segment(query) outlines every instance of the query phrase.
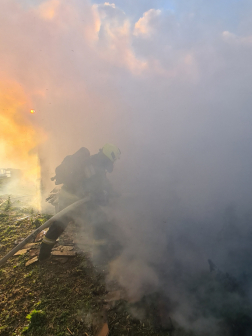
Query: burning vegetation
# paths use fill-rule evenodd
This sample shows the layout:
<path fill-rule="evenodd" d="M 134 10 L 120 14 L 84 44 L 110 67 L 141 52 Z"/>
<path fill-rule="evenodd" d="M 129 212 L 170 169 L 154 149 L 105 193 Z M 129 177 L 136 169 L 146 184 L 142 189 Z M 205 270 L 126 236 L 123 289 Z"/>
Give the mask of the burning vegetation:
<path fill-rule="evenodd" d="M 38 146 L 43 139 L 42 133 L 34 127 L 28 117 L 28 113 L 29 99 L 22 89 L 17 83 L 8 81 L 4 82 L 0 82 L 0 104 L 1 108 L 0 115 L 0 136 L 1 140 L 0 149 L 1 167 L 0 182 L 1 194 L 20 194 L 22 195 L 27 194 L 32 195 L 32 205 L 39 210 L 40 204 L 40 167 L 38 155 Z"/>
<path fill-rule="evenodd" d="M 84 0 L 1 0 L 0 17 L 0 259 L 0 308 L 0 336 L 109 336 L 252 336 L 252 330 L 252 218 L 251 205 L 252 193 L 251 118 L 252 39 L 251 30 L 252 2 L 245 0 L 227 2 L 218 0 L 138 1 L 117 0 L 113 3 Z"/>
<path fill-rule="evenodd" d="M 227 207 L 222 219 L 218 218 L 221 229 L 214 227 L 210 235 L 203 234 L 202 239 L 204 247 L 200 247 L 192 232 L 179 231 L 179 227 L 167 225 L 167 220 L 160 220 L 160 202 L 154 202 L 152 194 L 142 193 L 142 201 L 135 202 L 136 198 L 119 196 L 105 175 L 112 172 L 114 163 L 121 157 L 119 148 L 111 144 L 106 144 L 93 156 L 84 146 L 74 154 L 67 156 L 56 170 L 53 179 L 58 187 L 52 190 L 47 200 L 59 211 L 57 219 L 52 219 L 50 228 L 34 236 L 32 240 L 15 253 L 1 269 L 1 318 L 0 335 L 56 335 L 121 336 L 149 335 L 178 336 L 249 336 L 252 331 L 252 306 L 250 301 L 251 279 L 252 273 L 246 265 L 252 262 L 249 245 L 251 236 L 250 217 L 238 216 L 233 206 Z M 24 93 L 14 84 L 1 92 L 0 99 L 6 110 L 2 115 L 2 136 L 1 153 L 4 167 L 0 171 L 0 252 L 1 258 L 15 246 L 19 246 L 30 233 L 45 224 L 52 215 L 38 213 L 41 188 L 38 142 L 38 134 L 24 113 L 27 109 L 27 102 Z M 222 259 L 208 247 L 220 242 L 226 247 Z M 126 222 L 131 223 L 145 223 L 133 239 Z M 206 257 L 202 268 L 195 263 L 201 250 Z M 160 233 L 165 226 L 162 243 L 156 252 L 155 234 L 160 242 Z M 209 259 L 213 255 L 220 261 L 225 271 Z M 151 194 L 152 207 L 147 210 L 146 205 Z M 82 200 L 86 201 L 80 207 L 70 208 Z M 189 221 L 191 228 L 197 228 L 198 224 Z M 143 243 L 145 248 L 137 250 Z M 181 257 L 181 250 L 186 253 Z"/>

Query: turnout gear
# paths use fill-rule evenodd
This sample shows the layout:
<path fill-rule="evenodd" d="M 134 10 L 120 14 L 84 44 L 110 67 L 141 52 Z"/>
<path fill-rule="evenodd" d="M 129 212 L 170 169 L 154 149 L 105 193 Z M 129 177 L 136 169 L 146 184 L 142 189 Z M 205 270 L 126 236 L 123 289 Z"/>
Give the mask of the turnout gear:
<path fill-rule="evenodd" d="M 45 236 L 42 241 L 39 256 L 39 260 L 45 260 L 49 258 L 51 254 L 52 249 L 54 246 L 58 237 L 62 234 L 68 223 L 68 219 L 67 216 L 63 222 L 61 222 L 55 221 L 47 232 Z"/>
<path fill-rule="evenodd" d="M 44 243 L 43 241 L 41 244 L 39 256 L 39 260 L 42 261 L 48 259 L 50 257 L 53 246 L 54 245 L 49 245 Z"/>
<path fill-rule="evenodd" d="M 96 154 L 91 156 L 88 150 L 83 147 L 74 154 L 68 156 L 63 160 L 62 164 L 55 169 L 56 174 L 54 178 L 56 185 L 63 184 L 62 189 L 54 189 L 46 200 L 55 206 L 56 211 L 60 211 L 69 205 L 75 202 L 80 198 L 87 196 L 91 197 L 90 205 L 85 208 L 85 212 L 90 210 L 93 206 L 106 205 L 110 197 L 113 193 L 110 183 L 106 176 L 106 172 L 113 172 L 113 164 L 120 156 L 120 151 L 115 145 L 107 144 Z M 54 222 L 48 230 L 42 243 L 39 256 L 39 260 L 43 260 L 48 258 L 57 239 L 63 232 L 68 224 L 76 214 L 76 210 L 74 214 L 67 214 L 63 220 Z M 79 209 L 79 216 L 83 211 L 83 209 Z"/>
<path fill-rule="evenodd" d="M 114 162 L 121 157 L 120 156 L 121 152 L 119 148 L 112 144 L 106 143 L 102 149 L 102 153 L 106 156 L 113 162 Z"/>
<path fill-rule="evenodd" d="M 76 179 L 80 179 L 83 178 L 84 173 L 83 171 L 83 167 L 85 167 L 87 159 L 91 156 L 89 150 L 84 147 L 81 147 L 77 152 L 72 155 L 67 155 L 62 162 L 55 170 L 56 175 L 52 178 L 53 182 L 55 179 L 55 184 L 57 185 L 62 184 L 71 185 Z"/>
<path fill-rule="evenodd" d="M 56 241 L 54 239 L 50 239 L 45 236 L 46 237 L 44 237 L 42 242 L 48 245 L 54 245 Z"/>

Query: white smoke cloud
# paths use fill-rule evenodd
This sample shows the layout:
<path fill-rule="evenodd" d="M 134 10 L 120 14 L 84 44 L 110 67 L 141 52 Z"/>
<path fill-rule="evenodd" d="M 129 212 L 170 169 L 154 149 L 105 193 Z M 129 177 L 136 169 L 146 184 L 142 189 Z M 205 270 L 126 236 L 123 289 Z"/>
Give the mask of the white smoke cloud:
<path fill-rule="evenodd" d="M 211 252 L 224 263 L 226 253 L 221 246 L 213 248 L 208 240 L 220 231 L 222 226 L 221 215 L 228 204 L 235 203 L 239 212 L 243 213 L 250 210 L 252 192 L 251 125 L 251 76 L 252 36 L 250 15 L 252 7 L 248 1 L 241 1 L 238 22 L 232 27 L 231 20 L 224 10 L 217 11 L 219 0 L 204 5 L 199 1 L 179 1 L 175 10 L 157 9 L 151 2 L 149 8 L 144 10 L 138 18 L 121 9 L 117 1 L 113 3 L 95 4 L 85 0 L 41 1 L 38 5 L 22 6 L 16 0 L 3 0 L 1 4 L 0 21 L 0 54 L 1 62 L 0 75 L 18 82 L 31 97 L 36 114 L 36 122 L 48 133 L 48 139 L 41 151 L 41 155 L 46 163 L 43 173 L 49 177 L 65 155 L 72 153 L 82 146 L 86 146 L 94 153 L 106 142 L 117 143 L 123 153 L 110 179 L 122 194 L 122 204 L 116 215 L 122 228 L 129 237 L 121 258 L 114 263 L 113 275 L 118 278 L 132 266 L 131 278 L 132 294 L 141 291 L 142 282 L 149 276 L 149 285 L 157 285 L 159 280 L 151 265 L 157 260 L 163 263 L 162 255 L 169 251 L 168 263 L 172 264 L 172 258 L 187 264 L 193 269 L 204 269 L 206 260 Z M 143 261 L 140 272 L 134 276 L 139 260 Z"/>
<path fill-rule="evenodd" d="M 150 37 L 150 36 L 153 32 L 155 26 L 157 26 L 157 19 L 160 14 L 161 14 L 161 10 L 150 9 L 150 10 L 144 13 L 143 17 L 138 20 L 135 24 L 134 33 L 134 35 L 139 36 L 146 37 Z"/>

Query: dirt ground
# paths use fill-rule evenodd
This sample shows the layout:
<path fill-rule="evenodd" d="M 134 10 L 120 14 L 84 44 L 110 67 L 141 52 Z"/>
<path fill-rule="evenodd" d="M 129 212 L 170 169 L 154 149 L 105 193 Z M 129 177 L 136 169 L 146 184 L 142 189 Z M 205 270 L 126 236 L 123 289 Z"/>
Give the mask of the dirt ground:
<path fill-rule="evenodd" d="M 116 283 L 114 290 L 109 292 L 105 285 L 105 274 L 91 263 L 88 252 L 82 251 L 76 246 L 73 238 L 74 226 L 70 226 L 62 236 L 57 244 L 55 252 L 63 253 L 67 251 L 75 255 L 67 257 L 52 256 L 49 260 L 42 263 L 36 262 L 26 267 L 27 262 L 37 256 L 39 251 L 39 241 L 28 247 L 22 255 L 14 256 L 4 265 L 0 269 L 0 335 L 5 336 L 15 335 L 60 336 L 66 335 L 85 336 L 107 336 L 107 328 L 110 336 L 161 335 L 171 335 L 170 331 L 161 331 L 154 328 L 151 320 L 139 320 L 131 314 L 130 304 L 121 297 L 121 288 L 116 288 Z M 25 201 L 0 199 L 0 254 L 1 258 L 37 227 L 44 223 L 51 216 L 35 214 L 31 208 L 25 207 Z"/>

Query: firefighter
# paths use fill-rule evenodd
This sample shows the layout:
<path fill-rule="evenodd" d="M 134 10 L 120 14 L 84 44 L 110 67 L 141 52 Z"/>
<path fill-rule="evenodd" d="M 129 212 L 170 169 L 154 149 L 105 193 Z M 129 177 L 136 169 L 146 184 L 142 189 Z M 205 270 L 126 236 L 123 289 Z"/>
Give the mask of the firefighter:
<path fill-rule="evenodd" d="M 82 209 L 79 209 L 79 215 L 98 205 L 105 205 L 108 199 L 113 193 L 112 188 L 106 176 L 107 172 L 111 173 L 113 170 L 113 166 L 115 161 L 120 158 L 121 151 L 115 146 L 111 144 L 105 144 L 103 148 L 96 154 L 91 156 L 88 150 L 83 147 L 74 154 L 65 158 L 60 166 L 55 169 L 56 175 L 52 180 L 54 180 L 56 185 L 63 184 L 58 195 L 58 209 L 59 211 L 63 209 L 67 206 L 86 196 L 89 196 L 90 200 Z M 46 234 L 41 244 L 39 259 L 41 261 L 50 257 L 51 251 L 57 239 L 63 232 L 68 224 L 78 213 L 78 208 L 74 215 L 70 213 L 60 220 L 53 223 Z"/>

